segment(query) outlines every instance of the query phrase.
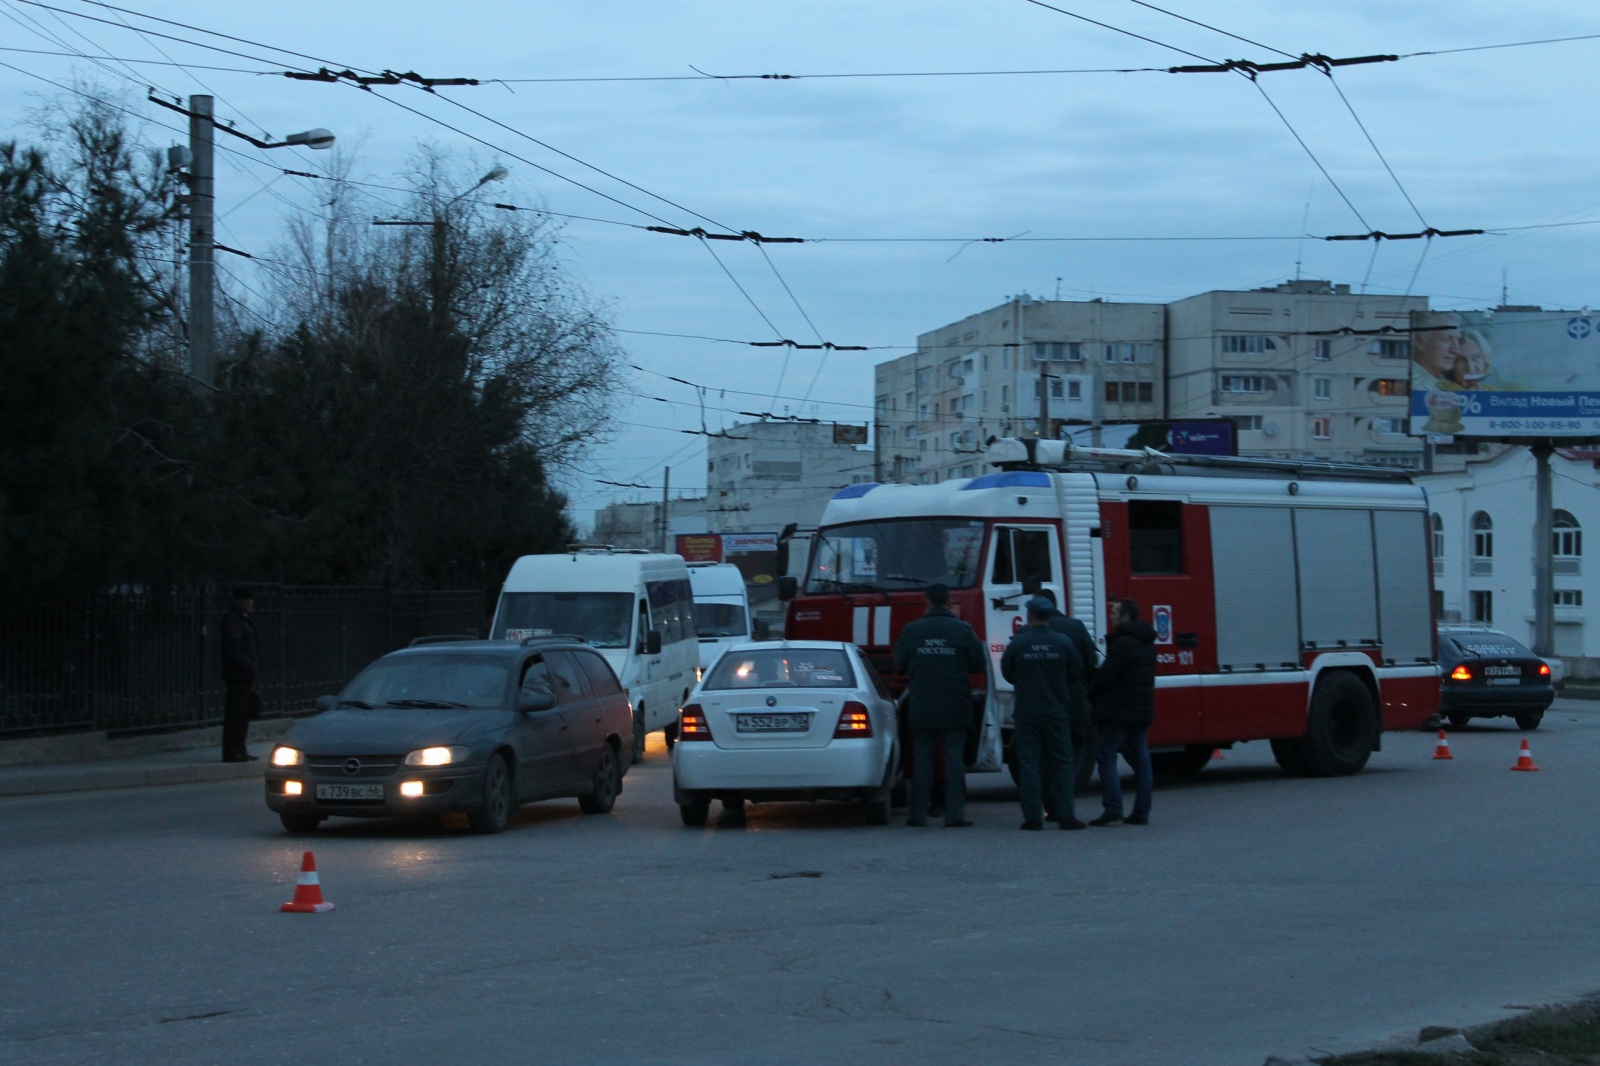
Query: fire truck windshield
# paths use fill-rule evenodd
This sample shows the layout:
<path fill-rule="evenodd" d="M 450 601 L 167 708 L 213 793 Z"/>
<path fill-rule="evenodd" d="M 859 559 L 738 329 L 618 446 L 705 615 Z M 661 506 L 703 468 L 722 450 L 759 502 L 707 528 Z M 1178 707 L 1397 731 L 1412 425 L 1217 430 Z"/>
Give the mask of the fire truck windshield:
<path fill-rule="evenodd" d="M 942 582 L 953 588 L 970 587 L 978 578 L 984 526 L 980 520 L 919 518 L 836 525 L 819 531 L 804 591 L 814 594 L 841 591 L 882 591 L 916 589 Z"/>

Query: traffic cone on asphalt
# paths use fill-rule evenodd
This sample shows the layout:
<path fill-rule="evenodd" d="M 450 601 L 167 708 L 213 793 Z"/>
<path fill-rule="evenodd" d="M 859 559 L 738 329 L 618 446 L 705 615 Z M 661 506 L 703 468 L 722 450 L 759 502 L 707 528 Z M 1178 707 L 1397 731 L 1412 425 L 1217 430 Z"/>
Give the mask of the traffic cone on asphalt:
<path fill-rule="evenodd" d="M 1433 756 L 1434 760 L 1445 760 L 1454 759 L 1450 749 L 1445 730 L 1441 728 L 1438 735 L 1438 739 L 1435 752 Z"/>
<path fill-rule="evenodd" d="M 313 853 L 307 850 L 304 854 L 293 900 L 281 905 L 280 911 L 294 913 L 323 913 L 334 909 L 334 904 L 323 899 Z"/>
<path fill-rule="evenodd" d="M 1523 738 L 1518 759 L 1511 769 L 1515 771 L 1536 771 L 1540 769 L 1533 763 L 1528 740 Z"/>

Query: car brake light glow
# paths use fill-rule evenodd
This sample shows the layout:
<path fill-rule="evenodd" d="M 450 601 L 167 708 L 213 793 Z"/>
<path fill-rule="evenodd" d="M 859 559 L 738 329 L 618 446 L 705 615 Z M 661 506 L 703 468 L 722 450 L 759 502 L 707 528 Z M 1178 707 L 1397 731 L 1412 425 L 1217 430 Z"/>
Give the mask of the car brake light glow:
<path fill-rule="evenodd" d="M 1539 674 L 1542 676 L 1550 676 L 1551 670 L 1548 663 L 1541 663 L 1539 667 Z"/>
<path fill-rule="evenodd" d="M 680 712 L 678 742 L 695 741 L 708 741 L 712 739 L 703 708 L 698 703 L 692 703 L 683 707 Z"/>
<path fill-rule="evenodd" d="M 1469 667 L 1465 664 L 1461 664 L 1454 668 L 1450 675 L 1451 680 L 1465 681 L 1471 680 L 1473 675 Z"/>
<path fill-rule="evenodd" d="M 841 711 L 837 726 L 833 735 L 835 739 L 844 738 L 869 738 L 873 736 L 871 718 L 865 705 L 855 700 L 846 703 Z"/>

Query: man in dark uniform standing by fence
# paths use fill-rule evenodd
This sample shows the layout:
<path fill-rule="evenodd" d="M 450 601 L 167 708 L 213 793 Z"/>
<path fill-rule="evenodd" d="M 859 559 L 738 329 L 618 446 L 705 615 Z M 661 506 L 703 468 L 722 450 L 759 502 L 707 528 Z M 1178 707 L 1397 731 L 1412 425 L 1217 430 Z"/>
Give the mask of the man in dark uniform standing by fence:
<path fill-rule="evenodd" d="M 258 758 L 249 754 L 246 744 L 250 719 L 258 715 L 259 697 L 254 687 L 259 679 L 260 664 L 253 622 L 250 617 L 254 606 L 253 595 L 248 588 L 233 588 L 231 607 L 222 620 L 220 631 L 222 673 L 225 689 L 221 759 L 225 762 L 247 762 Z"/>
<path fill-rule="evenodd" d="M 928 612 L 905 627 L 894 647 L 895 669 L 908 675 L 908 720 L 914 735 L 913 778 L 907 826 L 925 826 L 931 794 L 935 759 L 941 750 L 944 757 L 944 825 L 957 828 L 974 824 L 964 817 L 965 769 L 964 744 L 973 716 L 970 674 L 986 671 L 986 654 L 972 627 L 949 611 L 949 586 L 936 582 L 923 590 Z"/>
<path fill-rule="evenodd" d="M 1079 714 L 1077 704 L 1081 701 L 1083 666 L 1073 642 L 1050 626 L 1054 605 L 1044 598 L 1033 598 L 1026 605 L 1028 624 L 1013 637 L 1001 661 L 1002 676 L 1014 686 L 1013 734 L 1017 752 L 1018 783 L 1024 830 L 1042 830 L 1047 798 L 1062 829 L 1084 829 L 1087 824 L 1074 816 L 1074 780 L 1075 766 L 1072 723 Z"/>

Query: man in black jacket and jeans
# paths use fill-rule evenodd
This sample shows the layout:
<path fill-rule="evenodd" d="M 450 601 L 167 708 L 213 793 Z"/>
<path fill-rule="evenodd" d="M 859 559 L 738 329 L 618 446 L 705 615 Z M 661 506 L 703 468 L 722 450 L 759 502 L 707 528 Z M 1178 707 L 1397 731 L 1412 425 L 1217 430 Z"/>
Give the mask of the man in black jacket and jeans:
<path fill-rule="evenodd" d="M 1124 598 L 1117 602 L 1105 658 L 1091 684 L 1092 718 L 1099 731 L 1098 769 L 1102 791 L 1103 814 L 1088 823 L 1094 826 L 1147 825 L 1152 801 L 1152 772 L 1146 734 L 1153 719 L 1156 657 L 1154 629 L 1140 619 L 1137 602 Z M 1137 791 L 1132 813 L 1124 819 L 1122 790 L 1118 769 L 1119 753 L 1134 771 Z"/>
<path fill-rule="evenodd" d="M 232 593 L 232 606 L 221 622 L 221 662 L 225 691 L 221 759 L 225 762 L 254 761 L 257 757 L 249 754 L 246 743 L 250 719 L 256 715 L 258 696 L 255 690 L 260 668 L 254 626 L 250 617 L 254 606 L 253 595 L 248 588 L 235 588 Z"/>
<path fill-rule="evenodd" d="M 964 827 L 974 824 L 964 818 L 965 738 L 973 717 L 970 674 L 986 672 L 987 656 L 972 627 L 949 611 L 949 586 L 935 582 L 924 589 L 927 614 L 905 626 L 893 649 L 895 668 L 908 676 L 909 721 L 914 737 L 914 767 L 907 826 L 926 826 L 935 758 L 942 749 L 944 759 L 945 826 Z"/>

